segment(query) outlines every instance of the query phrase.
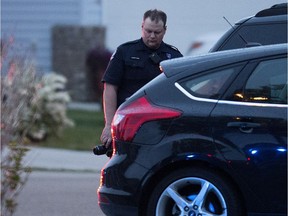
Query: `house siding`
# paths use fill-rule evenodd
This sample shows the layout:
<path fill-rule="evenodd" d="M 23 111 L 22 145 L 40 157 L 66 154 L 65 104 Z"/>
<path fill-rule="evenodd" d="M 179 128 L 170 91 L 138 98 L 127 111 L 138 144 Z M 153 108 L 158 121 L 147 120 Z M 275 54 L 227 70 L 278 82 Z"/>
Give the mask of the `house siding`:
<path fill-rule="evenodd" d="M 38 71 L 43 72 L 48 72 L 52 70 L 52 57 L 51 30 L 56 25 L 92 25 L 96 26 L 101 24 L 101 0 L 32 0 L 1 0 L 1 38 L 10 37 L 10 36 L 14 37 L 14 40 L 18 47 L 25 53 L 30 52 L 34 56 Z"/>

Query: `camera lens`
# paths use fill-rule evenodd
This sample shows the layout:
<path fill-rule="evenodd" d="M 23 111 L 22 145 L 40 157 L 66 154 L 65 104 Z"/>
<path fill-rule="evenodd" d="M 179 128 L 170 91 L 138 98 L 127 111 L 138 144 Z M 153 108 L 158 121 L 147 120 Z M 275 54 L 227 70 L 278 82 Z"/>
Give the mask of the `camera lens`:
<path fill-rule="evenodd" d="M 107 147 L 106 149 L 105 145 L 98 145 L 100 146 L 95 146 L 93 149 L 93 153 L 96 155 L 102 155 L 106 153 L 107 151 Z"/>

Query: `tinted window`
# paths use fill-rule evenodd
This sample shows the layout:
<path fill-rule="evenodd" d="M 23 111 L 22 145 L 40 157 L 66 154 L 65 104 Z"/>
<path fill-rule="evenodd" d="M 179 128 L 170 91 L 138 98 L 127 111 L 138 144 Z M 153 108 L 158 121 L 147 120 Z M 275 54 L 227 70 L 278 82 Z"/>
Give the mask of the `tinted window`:
<path fill-rule="evenodd" d="M 265 61 L 261 62 L 255 69 L 249 78 L 242 92 L 242 93 L 235 94 L 240 100 L 244 101 L 262 103 L 287 104 L 287 58 L 282 58 L 284 59 L 280 59 Z"/>
<path fill-rule="evenodd" d="M 269 24 L 249 25 L 240 27 L 238 31 L 234 32 L 234 33 L 223 46 L 218 50 L 225 50 L 238 48 L 245 47 L 246 45 L 243 39 L 241 38 L 243 38 L 248 42 L 255 42 L 264 45 L 282 43 L 287 43 L 287 23 L 279 24 L 281 23 L 277 24 L 273 23 L 273 26 L 272 24 L 268 25 Z"/>
<path fill-rule="evenodd" d="M 222 88 L 226 82 L 232 75 L 234 72 L 238 70 L 238 66 L 237 68 L 231 68 L 207 74 L 202 75 L 197 77 L 194 77 L 188 80 L 184 81 L 181 85 L 190 93 L 194 96 L 197 97 L 214 99 L 218 99 L 220 97 L 220 93 Z"/>

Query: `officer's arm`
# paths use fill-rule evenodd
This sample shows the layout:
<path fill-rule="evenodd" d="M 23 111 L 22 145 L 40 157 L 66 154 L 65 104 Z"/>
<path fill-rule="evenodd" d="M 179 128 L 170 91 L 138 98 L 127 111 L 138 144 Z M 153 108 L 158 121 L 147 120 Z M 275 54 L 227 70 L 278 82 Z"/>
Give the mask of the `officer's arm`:
<path fill-rule="evenodd" d="M 104 144 L 107 149 L 110 145 L 111 147 L 112 140 L 111 129 L 111 125 L 113 118 L 114 115 L 116 111 L 117 103 L 117 86 L 109 84 L 110 83 L 104 83 L 103 102 L 104 113 L 105 121 L 105 126 L 102 132 L 100 139 L 103 145 Z"/>
<path fill-rule="evenodd" d="M 110 127 L 115 113 L 117 108 L 117 91 L 118 87 L 114 85 L 108 83 L 104 83 L 103 101 L 105 122 L 105 126 L 109 126 Z"/>

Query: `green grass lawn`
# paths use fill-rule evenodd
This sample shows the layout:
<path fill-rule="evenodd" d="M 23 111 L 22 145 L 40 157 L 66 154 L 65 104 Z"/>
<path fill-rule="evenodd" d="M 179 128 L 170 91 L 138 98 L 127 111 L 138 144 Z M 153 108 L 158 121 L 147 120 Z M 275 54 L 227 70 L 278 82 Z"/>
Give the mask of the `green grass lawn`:
<path fill-rule="evenodd" d="M 102 130 L 104 126 L 103 111 L 96 112 L 96 111 L 71 110 L 70 110 L 67 111 L 67 116 L 74 121 L 75 127 L 64 129 L 60 137 L 52 136 L 48 137 L 45 141 L 43 141 L 36 144 L 43 147 L 49 147 L 66 149 L 77 150 L 81 150 L 90 151 L 96 144 L 100 144 L 100 137 Z"/>

